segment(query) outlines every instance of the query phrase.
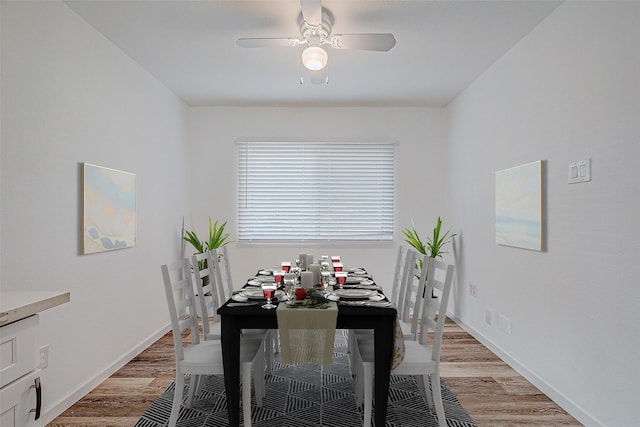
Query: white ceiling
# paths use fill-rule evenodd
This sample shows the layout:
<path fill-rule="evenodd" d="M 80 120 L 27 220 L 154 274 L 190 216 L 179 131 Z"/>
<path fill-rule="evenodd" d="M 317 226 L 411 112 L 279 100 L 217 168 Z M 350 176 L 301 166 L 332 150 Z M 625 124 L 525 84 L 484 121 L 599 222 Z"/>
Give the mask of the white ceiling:
<path fill-rule="evenodd" d="M 300 9 L 299 0 L 197 0 L 67 0 L 66 4 L 187 103 L 193 106 L 272 106 L 444 106 L 528 33 L 559 5 L 560 1 L 525 0 L 493 1 L 408 0 L 324 0 L 322 5 L 334 14 L 333 34 L 348 33 L 391 32 L 396 36 L 397 45 L 389 52 L 338 50 L 329 47 L 329 85 L 299 84 L 302 69 L 300 55 L 302 48 L 244 49 L 234 43 L 239 37 L 299 37 L 298 16 Z"/>

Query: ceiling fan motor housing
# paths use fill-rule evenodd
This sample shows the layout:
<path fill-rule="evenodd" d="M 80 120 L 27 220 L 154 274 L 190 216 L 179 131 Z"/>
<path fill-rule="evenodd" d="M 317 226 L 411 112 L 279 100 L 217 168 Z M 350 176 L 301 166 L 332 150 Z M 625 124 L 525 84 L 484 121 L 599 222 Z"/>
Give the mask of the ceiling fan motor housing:
<path fill-rule="evenodd" d="M 304 18 L 302 12 L 298 15 L 298 20 L 301 34 L 309 46 L 320 46 L 325 43 L 330 43 L 329 36 L 331 33 L 334 20 L 333 14 L 327 9 L 323 7 L 322 10 L 322 23 L 319 25 L 313 25 L 308 23 Z"/>

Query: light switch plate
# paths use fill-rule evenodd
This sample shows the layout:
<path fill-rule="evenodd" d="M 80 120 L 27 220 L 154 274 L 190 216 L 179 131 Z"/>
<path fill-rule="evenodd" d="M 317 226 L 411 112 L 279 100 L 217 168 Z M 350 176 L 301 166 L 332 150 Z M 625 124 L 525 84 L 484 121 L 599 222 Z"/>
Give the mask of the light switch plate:
<path fill-rule="evenodd" d="M 591 159 L 585 159 L 578 161 L 569 163 L 568 174 L 568 184 L 586 182 L 591 180 Z"/>

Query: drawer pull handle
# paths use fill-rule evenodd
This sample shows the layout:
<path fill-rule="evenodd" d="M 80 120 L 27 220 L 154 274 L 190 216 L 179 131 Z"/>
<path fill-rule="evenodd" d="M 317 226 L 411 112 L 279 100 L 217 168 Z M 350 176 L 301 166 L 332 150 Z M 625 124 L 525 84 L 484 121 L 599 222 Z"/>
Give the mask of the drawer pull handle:
<path fill-rule="evenodd" d="M 42 402 L 41 397 L 41 386 L 40 377 L 36 377 L 34 381 L 35 384 L 30 387 L 31 388 L 35 388 L 36 392 L 36 407 L 35 409 L 31 409 L 30 412 L 34 412 L 35 414 L 35 420 L 38 420 L 40 418 L 41 410 L 41 406 Z"/>

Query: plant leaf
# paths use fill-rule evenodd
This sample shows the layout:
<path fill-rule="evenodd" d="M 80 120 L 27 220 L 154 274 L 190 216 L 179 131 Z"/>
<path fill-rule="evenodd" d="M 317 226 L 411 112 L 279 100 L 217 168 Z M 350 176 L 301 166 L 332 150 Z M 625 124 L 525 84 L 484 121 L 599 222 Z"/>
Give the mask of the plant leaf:
<path fill-rule="evenodd" d="M 426 253 L 426 249 L 424 243 L 422 242 L 416 229 L 412 218 L 411 220 L 412 224 L 412 228 L 410 229 L 407 228 L 402 231 L 405 237 L 406 237 L 405 241 L 421 253 L 424 254 Z"/>
<path fill-rule="evenodd" d="M 196 249 L 197 253 L 203 253 L 209 250 L 216 249 L 228 243 L 229 242 L 230 233 L 224 233 L 225 227 L 227 225 L 227 221 L 219 225 L 217 221 L 213 222 L 210 216 L 209 219 L 209 231 L 208 240 L 200 240 L 194 231 L 185 230 L 186 236 L 182 237 Z"/>
<path fill-rule="evenodd" d="M 201 242 L 197 236 L 194 231 L 185 230 L 186 234 L 187 235 L 182 238 L 189 243 L 196 249 L 197 253 L 201 253 L 205 252 L 203 244 L 203 242 Z"/>
<path fill-rule="evenodd" d="M 437 257 L 441 257 L 445 252 L 442 251 L 443 246 L 451 241 L 456 234 L 452 234 L 450 229 L 441 236 L 440 235 L 442 222 L 440 217 L 438 217 L 436 226 L 433 232 L 433 238 L 428 240 L 428 246 L 430 250 L 430 256 L 434 258 Z"/>
<path fill-rule="evenodd" d="M 433 235 L 427 238 L 426 245 L 420 239 L 412 218 L 412 229 L 407 229 L 401 230 L 406 238 L 405 241 L 418 250 L 421 254 L 428 254 L 431 258 L 441 257 L 445 253 L 441 249 L 452 240 L 457 235 L 454 233 L 452 234 L 450 230 L 441 235 L 442 220 L 438 216 L 435 228 L 433 230 Z"/>
<path fill-rule="evenodd" d="M 218 226 L 218 219 L 213 224 L 210 217 L 209 219 L 209 236 L 208 249 L 216 249 L 228 243 L 229 233 L 223 234 L 226 226 L 228 221 L 226 221 Z"/>

